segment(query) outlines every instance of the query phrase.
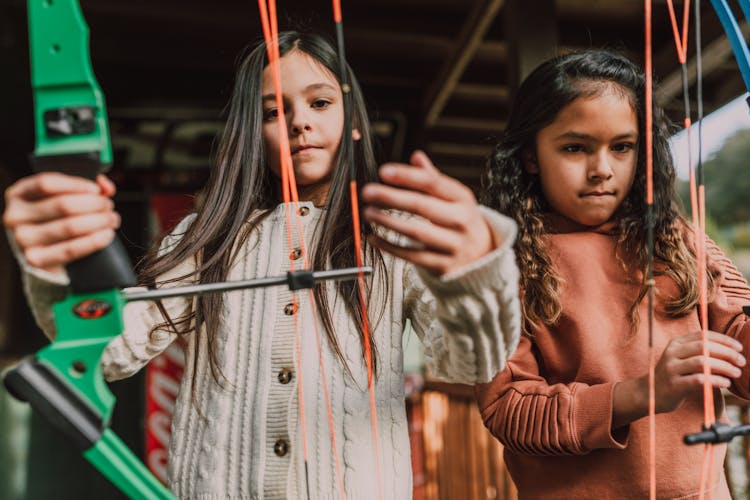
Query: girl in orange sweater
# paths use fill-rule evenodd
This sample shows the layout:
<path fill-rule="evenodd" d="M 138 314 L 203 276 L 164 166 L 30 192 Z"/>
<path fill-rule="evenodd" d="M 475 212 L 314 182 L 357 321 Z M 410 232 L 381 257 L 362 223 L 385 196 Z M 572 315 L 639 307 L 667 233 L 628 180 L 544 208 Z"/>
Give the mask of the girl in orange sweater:
<path fill-rule="evenodd" d="M 648 309 L 644 271 L 647 265 L 644 124 L 645 80 L 642 71 L 628 59 L 605 51 L 588 51 L 559 57 L 542 64 L 523 82 L 511 111 L 508 126 L 492 157 L 484 203 L 516 219 L 521 230 L 515 246 L 521 274 L 525 328 L 518 350 L 492 382 L 478 386 L 477 397 L 485 424 L 505 446 L 505 460 L 522 498 L 647 498 L 649 489 L 648 394 Z M 698 286 L 691 228 L 678 212 L 673 188 L 674 170 L 668 147 L 666 123 L 660 110 L 655 109 L 654 145 L 655 301 L 653 327 L 656 358 L 656 461 L 658 498 L 698 498 L 704 449 L 683 445 L 682 436 L 700 430 L 703 413 L 700 326 L 697 312 Z M 713 243 L 708 241 L 710 382 L 715 389 L 730 388 L 743 398 L 750 398 L 750 374 L 743 353 L 750 342 L 750 324 L 741 307 L 750 303 L 750 288 L 737 270 Z M 730 497 L 722 468 L 726 445 L 717 445 L 710 487 L 714 499 Z M 725 420 L 723 399 L 717 394 L 717 416 Z"/>

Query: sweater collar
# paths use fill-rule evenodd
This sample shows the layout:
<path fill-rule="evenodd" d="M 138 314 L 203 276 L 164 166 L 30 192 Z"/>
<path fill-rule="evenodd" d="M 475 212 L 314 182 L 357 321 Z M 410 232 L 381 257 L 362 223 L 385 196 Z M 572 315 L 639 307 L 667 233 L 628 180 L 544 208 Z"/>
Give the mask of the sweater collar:
<path fill-rule="evenodd" d="M 292 213 L 300 217 L 297 219 L 303 222 L 310 220 L 317 220 L 325 210 L 325 208 L 315 206 L 312 202 L 306 201 L 300 201 L 299 204 L 293 203 L 280 203 L 271 211 L 271 218 L 274 220 L 286 220 L 288 206 Z"/>
<path fill-rule="evenodd" d="M 608 235 L 616 235 L 619 231 L 619 226 L 617 220 L 610 220 L 600 225 L 590 226 L 584 225 L 574 221 L 562 215 L 555 213 L 546 213 L 544 216 L 545 226 L 549 233 L 554 234 L 564 234 L 582 232 L 591 232 Z"/>

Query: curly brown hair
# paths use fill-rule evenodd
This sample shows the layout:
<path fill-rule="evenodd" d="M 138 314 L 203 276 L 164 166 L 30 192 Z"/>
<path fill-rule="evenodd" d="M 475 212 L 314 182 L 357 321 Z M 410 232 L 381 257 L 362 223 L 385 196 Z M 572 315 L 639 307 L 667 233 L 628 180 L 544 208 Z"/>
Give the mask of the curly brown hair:
<path fill-rule="evenodd" d="M 534 70 L 521 85 L 512 106 L 507 126 L 490 159 L 481 202 L 515 219 L 520 228 L 515 248 L 521 273 L 522 305 L 528 333 L 532 324 L 556 324 L 562 312 L 559 296 L 560 280 L 545 247 L 545 235 L 549 230 L 545 215 L 550 209 L 542 193 L 538 176 L 525 170 L 524 157 L 534 152 L 538 132 L 554 121 L 560 111 L 576 99 L 596 96 L 615 85 L 621 89 L 636 112 L 640 139 L 645 136 L 645 77 L 639 67 L 627 57 L 605 50 L 588 50 L 564 55 L 549 60 Z M 674 186 L 675 171 L 668 143 L 670 125 L 661 109 L 654 105 L 653 154 L 653 180 L 654 276 L 666 275 L 677 284 L 680 294 L 665 301 L 665 313 L 674 317 L 686 314 L 695 307 L 700 297 L 690 226 L 681 215 Z M 645 148 L 639 146 L 635 177 L 632 188 L 614 215 L 619 227 L 617 247 L 618 258 L 624 267 L 639 269 L 647 276 L 649 258 L 647 245 Z M 630 309 L 631 324 L 636 328 L 639 322 L 637 308 L 649 290 L 644 278 L 638 297 Z M 715 272 L 708 270 L 709 292 L 714 290 Z"/>

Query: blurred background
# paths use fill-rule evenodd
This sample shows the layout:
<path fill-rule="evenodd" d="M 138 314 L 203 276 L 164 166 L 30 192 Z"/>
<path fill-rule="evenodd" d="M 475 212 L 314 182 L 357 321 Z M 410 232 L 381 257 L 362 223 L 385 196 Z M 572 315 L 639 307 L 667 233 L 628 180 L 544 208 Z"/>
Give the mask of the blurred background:
<path fill-rule="evenodd" d="M 517 85 L 527 73 L 548 56 L 580 48 L 603 47 L 624 51 L 639 62 L 643 57 L 643 0 L 359 0 L 343 3 L 347 57 L 364 89 L 382 160 L 404 160 L 414 148 L 424 148 L 442 170 L 478 190 L 488 154 L 501 131 Z M 256 3 L 232 0 L 80 0 L 90 31 L 92 65 L 107 102 L 115 159 L 111 175 L 118 185 L 117 207 L 123 216 L 122 237 L 135 263 L 157 234 L 167 229 L 191 209 L 194 194 L 207 179 L 213 142 L 221 129 L 237 56 L 262 37 Z M 515 491 L 503 468 L 501 448 L 484 429 L 474 406 L 472 389 L 424 377 L 417 338 L 405 332 L 408 403 L 411 426 L 415 498 L 515 498 Z M 729 45 L 709 2 L 702 2 L 703 106 L 707 117 L 702 130 L 710 233 L 748 276 L 750 272 L 750 125 L 742 81 Z M 59 498 L 119 498 L 119 494 L 40 420 L 0 389 L 0 498 L 9 500 Z M 27 158 L 34 146 L 25 1 L 0 0 L 0 190 L 30 171 Z M 177 346 L 145 373 L 111 386 L 118 399 L 112 427 L 159 475 L 163 475 L 165 419 L 179 379 L 180 352 Z M 9 366 L 46 343 L 25 306 L 14 260 L 5 240 L 0 238 L 0 368 Z M 661 87 L 655 98 L 677 124 L 683 121 L 681 76 L 665 0 L 654 0 L 654 70 Z M 321 0 L 279 1 L 280 29 L 310 28 L 334 35 L 330 2 Z M 737 438 L 733 447 L 729 478 L 737 498 L 747 498 L 747 443 Z M 673 142 L 684 189 L 687 143 L 684 134 L 676 135 Z M 732 419 L 750 421 L 745 402 L 733 401 Z M 691 97 L 695 95 L 695 56 L 688 59 Z M 746 21 L 740 24 L 746 39 L 749 29 Z"/>

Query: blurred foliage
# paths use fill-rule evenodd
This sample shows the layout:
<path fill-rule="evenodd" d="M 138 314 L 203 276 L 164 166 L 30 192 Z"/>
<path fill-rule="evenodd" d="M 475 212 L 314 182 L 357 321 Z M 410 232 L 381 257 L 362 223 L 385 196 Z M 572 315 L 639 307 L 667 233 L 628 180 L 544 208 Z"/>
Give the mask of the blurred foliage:
<path fill-rule="evenodd" d="M 739 131 L 727 139 L 721 149 L 708 161 L 703 164 L 704 180 L 706 192 L 707 220 L 707 232 L 722 248 L 729 249 L 733 247 L 746 248 L 750 247 L 750 128 Z M 688 181 L 678 181 L 677 190 L 682 199 L 688 216 L 691 212 Z"/>

